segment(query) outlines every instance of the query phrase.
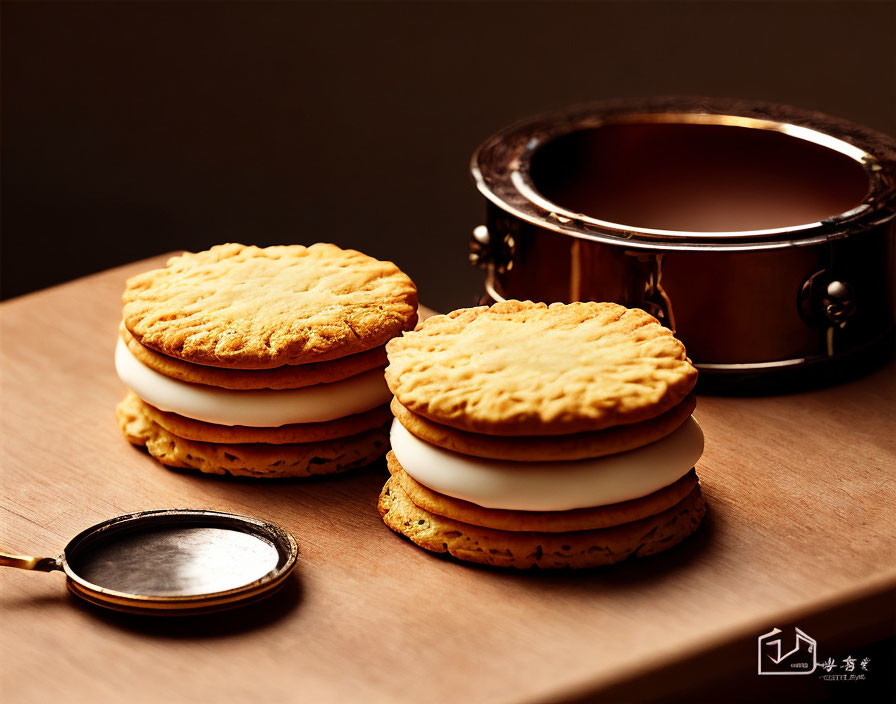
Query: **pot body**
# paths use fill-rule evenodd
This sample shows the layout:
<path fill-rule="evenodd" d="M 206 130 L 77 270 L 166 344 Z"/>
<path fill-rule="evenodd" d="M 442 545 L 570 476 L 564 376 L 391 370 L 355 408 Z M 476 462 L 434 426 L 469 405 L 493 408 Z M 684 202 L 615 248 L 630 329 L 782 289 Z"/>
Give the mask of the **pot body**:
<path fill-rule="evenodd" d="M 549 302 L 610 301 L 647 310 L 680 336 L 697 368 L 714 375 L 739 375 L 827 365 L 873 349 L 888 348 L 894 327 L 894 274 L 896 259 L 896 141 L 839 119 L 784 106 L 704 99 L 670 98 L 641 101 L 608 101 L 541 116 L 510 126 L 487 140 L 474 155 L 471 167 L 477 186 L 488 201 L 485 224 L 475 229 L 471 244 L 471 261 L 487 270 L 486 300 L 525 299 Z M 759 217 L 757 228 L 728 231 L 685 231 L 675 223 L 692 222 L 694 206 L 720 221 L 738 200 L 741 185 L 747 192 L 740 223 Z M 800 219 L 776 227 L 774 219 L 792 204 Z M 650 221 L 643 227 L 616 222 L 627 214 Z M 732 154 L 718 157 L 732 135 Z M 661 156 L 641 169 L 654 150 Z M 738 174 L 735 161 L 742 160 L 746 174 Z M 690 209 L 678 207 L 683 198 L 691 198 Z M 662 218 L 667 211 L 673 223 L 666 227 Z M 600 164 L 608 152 L 612 168 Z M 701 187 L 680 186 L 678 178 Z M 684 124 L 680 133 L 666 128 Z M 830 217 L 823 208 L 837 208 Z"/>
<path fill-rule="evenodd" d="M 886 341 L 894 322 L 894 223 L 884 223 L 858 235 L 833 241 L 775 249 L 736 251 L 705 249 L 656 252 L 572 237 L 519 220 L 490 203 L 486 219 L 489 236 L 500 242 L 513 241 L 512 253 L 506 246 L 502 266 L 489 265 L 485 289 L 492 300 L 513 299 L 566 302 L 596 300 L 643 308 L 674 330 L 686 345 L 690 358 L 704 371 L 725 373 L 804 365 L 832 360 Z M 848 314 L 842 322 L 831 318 L 825 310 L 832 303 L 826 291 L 833 282 L 841 282 L 848 292 Z"/>

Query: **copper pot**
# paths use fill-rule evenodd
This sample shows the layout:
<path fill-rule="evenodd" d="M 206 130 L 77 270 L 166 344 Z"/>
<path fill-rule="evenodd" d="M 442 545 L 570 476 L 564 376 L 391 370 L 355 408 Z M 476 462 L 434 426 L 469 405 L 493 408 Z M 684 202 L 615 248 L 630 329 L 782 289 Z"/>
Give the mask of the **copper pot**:
<path fill-rule="evenodd" d="M 473 231 L 470 261 L 487 269 L 486 290 L 490 299 L 516 298 L 548 301 L 607 300 L 644 308 L 678 333 L 700 371 L 716 374 L 753 374 L 829 363 L 885 345 L 893 331 L 894 227 L 896 215 L 896 141 L 840 119 L 783 106 L 729 100 L 670 98 L 592 104 L 525 120 L 492 135 L 474 154 L 471 167 L 477 187 L 488 200 L 486 224 Z"/>

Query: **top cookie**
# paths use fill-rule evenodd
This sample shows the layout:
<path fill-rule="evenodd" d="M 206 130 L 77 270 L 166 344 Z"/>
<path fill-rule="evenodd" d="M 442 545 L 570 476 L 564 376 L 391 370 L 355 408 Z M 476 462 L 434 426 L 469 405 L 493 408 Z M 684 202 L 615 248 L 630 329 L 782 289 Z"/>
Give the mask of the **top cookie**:
<path fill-rule="evenodd" d="M 123 297 L 123 322 L 129 331 L 143 346 L 192 363 L 236 369 L 267 369 L 289 364 L 300 364 L 335 359 L 377 347 L 412 326 L 417 306 L 416 287 L 393 263 L 380 261 L 353 250 L 344 250 L 331 244 L 276 246 L 264 248 L 225 243 L 205 251 L 171 258 L 164 267 L 129 278 Z"/>
<path fill-rule="evenodd" d="M 417 330 L 388 342 L 386 381 L 400 403 L 411 411 L 436 422 L 462 430 L 505 436 L 556 435 L 601 429 L 655 418 L 682 401 L 696 384 L 697 372 L 687 358 L 683 344 L 646 312 L 610 303 L 585 302 L 568 304 L 507 301 L 490 306 L 465 309 L 427 319 Z"/>

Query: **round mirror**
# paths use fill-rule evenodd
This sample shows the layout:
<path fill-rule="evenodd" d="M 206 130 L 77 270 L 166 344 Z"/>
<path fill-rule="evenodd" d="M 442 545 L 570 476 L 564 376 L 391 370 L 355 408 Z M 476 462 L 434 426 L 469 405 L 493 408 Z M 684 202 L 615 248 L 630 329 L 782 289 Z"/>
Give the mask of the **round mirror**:
<path fill-rule="evenodd" d="M 65 572 L 69 589 L 78 596 L 94 604 L 122 611 L 179 614 L 206 612 L 241 605 L 269 595 L 281 585 L 295 566 L 298 550 L 295 539 L 277 526 L 249 517 L 211 511 L 189 510 L 160 510 L 119 516 L 85 530 L 70 542 L 59 560 L 0 555 L 0 564 L 44 571 L 60 569 Z"/>

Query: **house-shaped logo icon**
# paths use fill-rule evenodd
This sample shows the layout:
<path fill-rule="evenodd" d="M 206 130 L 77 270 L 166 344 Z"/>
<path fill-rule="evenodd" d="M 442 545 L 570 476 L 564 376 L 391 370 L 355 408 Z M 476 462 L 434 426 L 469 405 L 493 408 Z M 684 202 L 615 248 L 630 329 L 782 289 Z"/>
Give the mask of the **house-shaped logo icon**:
<path fill-rule="evenodd" d="M 794 628 L 794 635 L 793 648 L 788 650 L 782 645 L 781 630 L 774 627 L 770 632 L 758 637 L 758 675 L 805 675 L 813 673 L 817 666 L 816 658 L 817 654 L 816 641 L 798 628 Z"/>

